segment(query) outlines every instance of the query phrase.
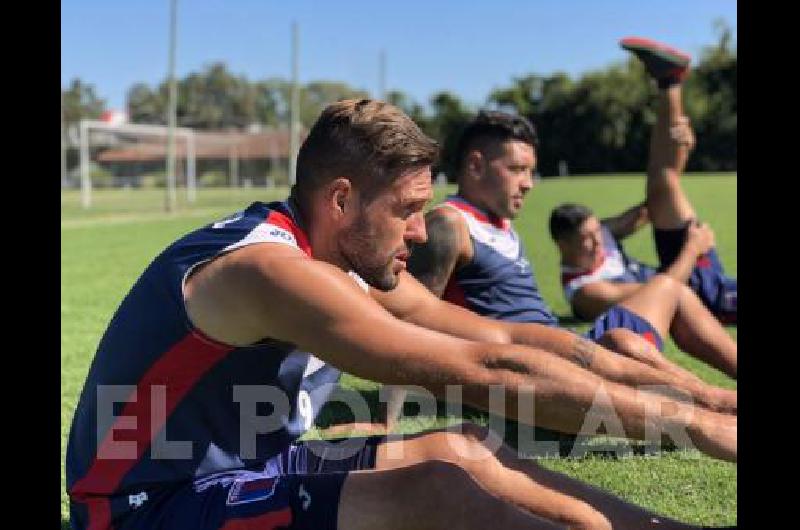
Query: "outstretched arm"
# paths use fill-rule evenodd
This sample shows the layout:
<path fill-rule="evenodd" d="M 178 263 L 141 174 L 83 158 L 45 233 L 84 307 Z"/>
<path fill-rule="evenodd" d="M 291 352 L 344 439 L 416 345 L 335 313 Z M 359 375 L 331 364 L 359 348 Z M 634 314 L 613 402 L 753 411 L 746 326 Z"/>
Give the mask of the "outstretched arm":
<path fill-rule="evenodd" d="M 372 291 L 372 297 L 397 317 L 423 327 L 470 340 L 508 345 L 515 344 L 528 346 L 554 354 L 580 367 L 585 368 L 605 379 L 633 387 L 640 385 L 659 385 L 697 401 L 710 408 L 717 410 L 728 410 L 729 404 L 721 402 L 717 391 L 696 378 L 669 372 L 646 363 L 614 352 L 567 330 L 533 323 L 513 323 L 483 317 L 463 308 L 438 299 L 410 275 L 402 274 L 396 288 L 389 292 Z M 405 396 L 403 390 L 393 388 L 389 396 L 401 402 L 390 401 L 390 414 L 386 419 L 390 428 L 394 426 Z"/>
<path fill-rule="evenodd" d="M 684 429 L 698 448 L 720 458 L 735 459 L 735 426 L 723 417 L 665 398 L 601 380 L 598 376 L 548 352 L 525 347 L 468 341 L 398 320 L 367 295 L 347 274 L 325 263 L 303 257 L 297 250 L 268 243 L 242 248 L 211 262 L 188 280 L 184 295 L 189 315 L 196 327 L 215 339 L 232 344 L 251 344 L 266 337 L 292 343 L 342 370 L 364 378 L 390 384 L 422 386 L 438 397 L 445 397 L 447 385 L 461 385 L 465 403 L 489 411 L 491 387 L 505 387 L 506 415 L 525 423 L 576 434 L 587 419 L 620 422 L 628 437 L 643 440 L 652 429 Z M 535 416 L 519 403 L 524 399 L 534 404 Z M 609 400 L 595 404 L 595 397 L 604 391 Z M 662 405 L 669 407 L 671 416 L 661 412 Z"/>
<path fill-rule="evenodd" d="M 623 239 L 631 235 L 649 223 L 649 218 L 646 201 L 641 202 L 643 203 L 638 204 L 616 216 L 604 219 L 600 222 L 607 227 L 616 239 Z"/>

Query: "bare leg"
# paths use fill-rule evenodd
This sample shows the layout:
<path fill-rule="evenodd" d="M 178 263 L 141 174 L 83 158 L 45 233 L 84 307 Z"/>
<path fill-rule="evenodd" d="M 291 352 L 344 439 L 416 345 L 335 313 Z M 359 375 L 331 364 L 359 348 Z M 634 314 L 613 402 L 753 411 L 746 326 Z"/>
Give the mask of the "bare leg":
<path fill-rule="evenodd" d="M 553 530 L 564 527 L 532 515 L 490 494 L 473 480 L 463 469 L 449 463 L 433 461 L 422 461 L 416 465 L 385 471 L 352 472 L 344 481 L 339 504 L 337 527 L 342 530 L 449 530 L 453 528 L 483 530 L 490 528 L 544 530 Z"/>
<path fill-rule="evenodd" d="M 491 444 L 487 442 L 492 434 L 486 429 L 472 425 L 463 425 L 458 433 L 459 428 L 424 434 L 402 441 L 388 442 L 379 448 L 377 465 L 383 469 L 390 469 L 432 459 L 453 462 L 467 470 L 479 484 L 502 499 L 549 519 L 569 523 L 577 517 L 589 524 L 597 517 L 595 511 L 603 515 L 615 530 L 656 528 L 664 530 L 694 528 L 688 525 L 656 515 L 621 499 L 561 474 L 544 469 L 531 461 L 518 458 L 513 450 L 503 445 L 495 453 Z M 391 450 L 390 444 L 402 444 L 402 458 L 391 457 L 397 450 Z"/>
<path fill-rule="evenodd" d="M 723 371 L 732 377 L 736 377 L 737 344 L 704 305 L 694 292 L 687 286 L 666 275 L 660 274 L 650 280 L 640 289 L 620 304 L 648 321 L 663 337 L 672 336 L 681 350 Z"/>
<path fill-rule="evenodd" d="M 695 383 L 703 383 L 701 379 L 691 372 L 671 362 L 649 341 L 634 332 L 624 328 L 618 328 L 607 331 L 598 342 L 604 347 L 657 369 L 662 370 Z"/>
<path fill-rule="evenodd" d="M 680 177 L 685 167 L 691 146 L 677 142 L 672 138 L 670 129 L 684 120 L 680 84 L 659 91 L 657 117 L 651 136 L 646 190 L 648 211 L 653 227 L 657 229 L 676 229 L 684 227 L 691 220 L 696 218 L 696 214 L 680 183 Z"/>
<path fill-rule="evenodd" d="M 680 293 L 677 313 L 671 327 L 671 333 L 678 346 L 685 351 L 715 367 L 736 380 L 737 374 L 737 344 L 689 287 L 685 285 L 680 285 Z"/>
<path fill-rule="evenodd" d="M 678 308 L 679 291 L 680 283 L 665 274 L 658 274 L 645 283 L 636 292 L 629 296 L 619 304 L 648 321 L 663 338 L 668 337 L 671 324 Z"/>

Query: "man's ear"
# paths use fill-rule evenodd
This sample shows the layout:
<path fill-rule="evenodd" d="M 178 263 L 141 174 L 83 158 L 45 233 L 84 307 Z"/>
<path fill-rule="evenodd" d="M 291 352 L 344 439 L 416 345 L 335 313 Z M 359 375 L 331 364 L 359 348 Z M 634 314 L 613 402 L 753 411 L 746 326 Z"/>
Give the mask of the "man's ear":
<path fill-rule="evenodd" d="M 354 208 L 354 191 L 351 181 L 345 177 L 339 177 L 331 182 L 328 186 L 326 192 L 326 202 L 336 218 L 341 218 Z"/>
<path fill-rule="evenodd" d="M 477 179 L 484 173 L 486 160 L 481 151 L 477 149 L 473 149 L 467 153 L 464 167 L 466 176 L 472 179 Z"/>

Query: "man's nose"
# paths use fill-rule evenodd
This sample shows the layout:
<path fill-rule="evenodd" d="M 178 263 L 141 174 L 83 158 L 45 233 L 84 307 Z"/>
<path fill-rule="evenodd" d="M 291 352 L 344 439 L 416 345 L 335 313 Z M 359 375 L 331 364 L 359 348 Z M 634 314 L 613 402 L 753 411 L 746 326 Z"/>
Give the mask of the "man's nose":
<path fill-rule="evenodd" d="M 406 228 L 405 239 L 417 243 L 422 244 L 427 241 L 427 234 L 423 212 L 418 213 L 413 215 L 408 220 Z"/>
<path fill-rule="evenodd" d="M 533 177 L 531 173 L 526 173 L 521 182 L 520 183 L 520 188 L 523 192 L 527 192 L 532 188 L 534 184 Z"/>

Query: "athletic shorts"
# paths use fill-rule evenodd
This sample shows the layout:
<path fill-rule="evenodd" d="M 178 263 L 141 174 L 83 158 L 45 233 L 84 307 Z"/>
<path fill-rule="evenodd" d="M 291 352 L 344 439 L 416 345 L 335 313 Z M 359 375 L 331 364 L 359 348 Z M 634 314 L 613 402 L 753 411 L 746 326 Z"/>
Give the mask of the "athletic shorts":
<path fill-rule="evenodd" d="M 710 311 L 723 323 L 737 323 L 737 279 L 726 276 L 722 265 L 715 249 L 711 249 L 708 253 L 698 258 L 697 262 L 689 279 L 689 284 Z M 653 233 L 660 264 L 659 270 L 663 271 L 673 263 L 682 250 L 686 236 L 687 228 L 668 230 L 654 229 Z"/>
<path fill-rule="evenodd" d="M 659 351 L 663 351 L 664 345 L 662 337 L 648 321 L 623 306 L 615 305 L 601 315 L 594 321 L 592 326 L 583 336 L 597 343 L 607 331 L 617 328 L 622 328 L 630 330 L 640 335 L 654 345 Z"/>
<path fill-rule="evenodd" d="M 374 468 L 377 446 L 386 437 L 376 436 L 367 438 L 353 438 L 336 441 L 311 441 L 294 444 L 268 462 L 262 469 L 225 471 L 204 476 L 186 484 L 152 488 L 132 499 L 127 496 L 122 500 L 131 503 L 141 501 L 141 506 L 132 510 L 122 521 L 113 521 L 116 530 L 172 529 L 223 530 L 336 530 L 340 495 L 343 484 L 350 471 Z"/>

